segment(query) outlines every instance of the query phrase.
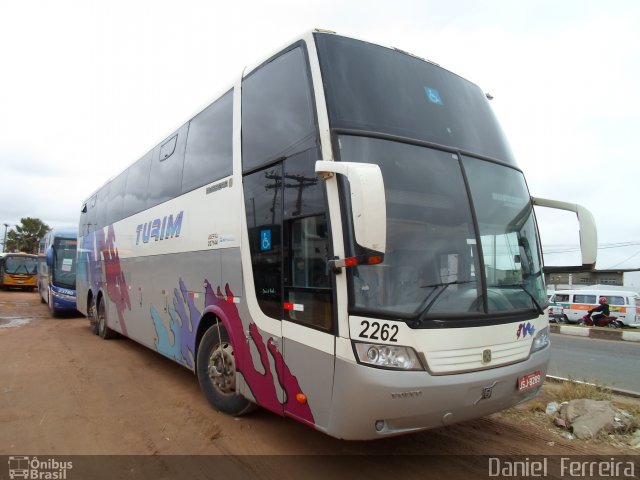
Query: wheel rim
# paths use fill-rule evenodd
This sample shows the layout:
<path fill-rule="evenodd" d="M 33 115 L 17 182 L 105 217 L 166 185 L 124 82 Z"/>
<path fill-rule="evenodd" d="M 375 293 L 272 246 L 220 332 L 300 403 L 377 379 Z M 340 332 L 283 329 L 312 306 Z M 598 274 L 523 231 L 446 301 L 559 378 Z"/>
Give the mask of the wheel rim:
<path fill-rule="evenodd" d="M 236 386 L 235 379 L 235 363 L 233 349 L 229 342 L 224 342 L 217 345 L 210 355 L 208 365 L 208 371 L 209 377 L 212 383 L 217 390 L 224 394 L 234 394 Z"/>
<path fill-rule="evenodd" d="M 104 314 L 103 308 L 101 303 L 99 308 L 98 306 L 97 318 L 98 316 L 98 327 L 100 332 L 104 332 L 106 325 L 106 320 Z"/>

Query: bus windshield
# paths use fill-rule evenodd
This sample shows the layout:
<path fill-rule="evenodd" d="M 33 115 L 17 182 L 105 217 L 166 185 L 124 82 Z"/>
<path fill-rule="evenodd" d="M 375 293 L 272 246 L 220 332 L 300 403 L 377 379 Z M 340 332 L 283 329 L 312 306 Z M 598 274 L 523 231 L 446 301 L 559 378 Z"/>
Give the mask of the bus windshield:
<path fill-rule="evenodd" d="M 522 310 L 539 310 L 546 304 L 538 245 L 532 208 L 523 175 L 515 169 L 474 158 L 414 145 L 374 138 L 345 135 L 339 137 L 341 161 L 378 163 L 383 173 L 387 206 L 387 251 L 382 265 L 356 267 L 350 271 L 352 299 L 354 309 L 423 320 L 433 317 L 491 314 Z M 478 227 L 474 228 L 473 211 Z M 467 191 L 464 179 L 465 175 L 469 186 Z"/>
<path fill-rule="evenodd" d="M 333 129 L 346 129 L 390 135 L 452 147 L 458 150 L 496 159 L 515 166 L 515 161 L 505 138 L 483 92 L 474 84 L 436 65 L 397 51 L 360 41 L 333 35 L 317 34 L 316 39 L 328 106 L 330 122 Z"/>
<path fill-rule="evenodd" d="M 9 274 L 18 274 L 33 275 L 37 273 L 37 259 L 35 256 L 21 255 L 9 255 L 5 257 L 5 272 Z"/>
<path fill-rule="evenodd" d="M 474 84 L 433 64 L 398 51 L 343 37 L 318 34 L 316 38 L 325 87 L 331 128 L 337 137 L 340 161 L 374 163 L 380 166 L 384 179 L 387 207 L 387 247 L 384 264 L 350 269 L 350 306 L 354 313 L 414 319 L 425 325 L 432 319 L 521 314 L 529 316 L 541 312 L 546 305 L 541 259 L 532 205 L 523 175 L 517 168 L 507 143 L 482 91 Z"/>
<path fill-rule="evenodd" d="M 54 245 L 54 257 L 52 273 L 52 283 L 59 287 L 75 290 L 76 286 L 76 259 L 77 239 L 72 239 L 56 238 Z"/>

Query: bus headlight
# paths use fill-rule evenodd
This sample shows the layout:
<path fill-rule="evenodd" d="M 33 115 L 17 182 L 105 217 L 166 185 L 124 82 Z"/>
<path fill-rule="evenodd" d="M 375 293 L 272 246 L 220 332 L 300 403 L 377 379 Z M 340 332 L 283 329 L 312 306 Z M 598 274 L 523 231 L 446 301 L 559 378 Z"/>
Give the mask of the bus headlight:
<path fill-rule="evenodd" d="M 424 370 L 424 369 L 414 349 L 410 347 L 391 345 L 354 342 L 354 345 L 357 358 L 360 363 L 383 368 L 403 370 Z"/>
<path fill-rule="evenodd" d="M 530 350 L 530 354 L 538 351 L 546 347 L 550 344 L 549 328 L 545 327 L 537 333 L 534 339 Z"/>

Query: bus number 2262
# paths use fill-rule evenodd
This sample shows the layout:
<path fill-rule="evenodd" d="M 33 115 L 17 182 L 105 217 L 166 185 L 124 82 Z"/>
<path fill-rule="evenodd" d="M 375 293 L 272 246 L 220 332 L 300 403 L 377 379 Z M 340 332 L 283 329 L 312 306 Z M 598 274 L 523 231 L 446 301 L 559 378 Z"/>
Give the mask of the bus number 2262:
<path fill-rule="evenodd" d="M 397 342 L 397 336 L 399 329 L 398 325 L 383 323 L 382 324 L 376 321 L 370 322 L 366 320 L 363 320 L 359 323 L 362 329 L 358 335 L 361 338 L 365 338 L 373 340 L 379 340 L 384 341 Z"/>

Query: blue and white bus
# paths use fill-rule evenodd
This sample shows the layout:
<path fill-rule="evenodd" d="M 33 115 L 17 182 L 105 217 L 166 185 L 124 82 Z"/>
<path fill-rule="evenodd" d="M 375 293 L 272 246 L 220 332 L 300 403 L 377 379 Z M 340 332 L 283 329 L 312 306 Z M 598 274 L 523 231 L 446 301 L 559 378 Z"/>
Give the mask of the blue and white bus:
<path fill-rule="evenodd" d="M 530 197 L 524 178 L 494 117 L 485 94 L 477 86 L 435 64 L 402 51 L 322 31 L 313 31 L 297 39 L 255 67 L 247 68 L 218 98 L 93 194 L 83 203 L 79 226 L 78 307 L 97 334 L 106 339 L 122 334 L 193 370 L 207 399 L 220 411 L 239 416 L 257 405 L 342 439 L 376 439 L 472 419 L 510 407 L 535 395 L 545 379 L 550 348 L 542 258 L 533 205 L 571 210 L 578 214 L 585 269 L 595 263 L 596 233 L 592 215 L 578 205 Z"/>
<path fill-rule="evenodd" d="M 76 267 L 77 245 L 77 228 L 68 228 L 51 230 L 44 236 L 39 245 L 38 258 L 38 273 L 37 286 L 41 302 L 48 304 L 51 316 L 55 317 L 62 313 L 72 313 L 76 311 Z"/>

